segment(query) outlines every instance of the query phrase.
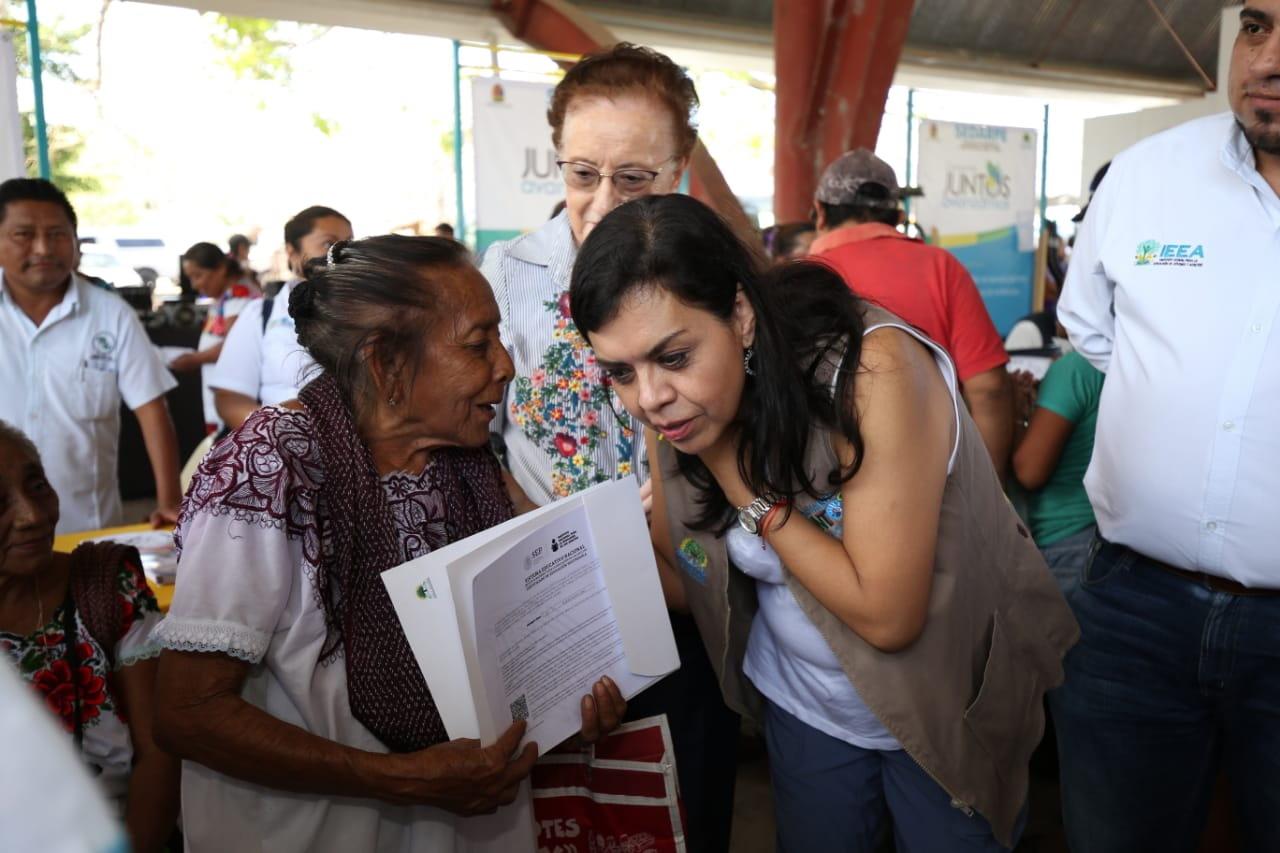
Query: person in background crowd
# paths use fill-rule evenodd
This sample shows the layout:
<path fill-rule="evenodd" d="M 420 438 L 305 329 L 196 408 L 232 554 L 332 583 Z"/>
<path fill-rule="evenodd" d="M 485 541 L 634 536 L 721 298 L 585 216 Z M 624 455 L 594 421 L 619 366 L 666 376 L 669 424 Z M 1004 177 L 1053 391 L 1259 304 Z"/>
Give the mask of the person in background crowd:
<path fill-rule="evenodd" d="M 289 296 L 298 338 L 323 371 L 302 389 L 296 402 L 261 408 L 206 456 L 189 490 L 175 539 L 180 549 L 178 586 L 169 615 L 155 631 L 162 646 L 157 725 L 162 744 L 184 759 L 183 822 L 188 851 L 387 851 L 533 851 L 534 828 L 528 808 L 504 811 L 506 834 L 477 845 L 460 816 L 482 814 L 514 799 L 538 752 L 533 743 L 516 753 L 526 724 L 516 722 L 492 745 L 450 740 L 379 575 L 389 568 L 509 519 L 513 512 L 499 464 L 488 446 L 489 425 L 514 369 L 498 336 L 499 308 L 461 243 L 441 238 L 388 236 L 334 244 L 327 263 L 317 261 Z M 607 677 L 582 698 L 582 735 L 588 742 L 616 727 L 627 704 Z"/>
<path fill-rule="evenodd" d="M 352 228 L 348 219 L 333 208 L 313 206 L 298 213 L 284 227 L 284 238 L 290 269 L 295 278 L 285 284 L 275 297 L 252 302 L 244 308 L 237 323 L 229 332 L 208 384 L 213 390 L 216 413 L 229 429 L 237 429 L 250 414 L 262 405 L 273 405 L 295 398 L 315 364 L 298 344 L 293 320 L 287 311 L 292 287 L 301 279 L 305 262 L 322 257 L 335 242 L 352 239 Z"/>
<path fill-rule="evenodd" d="M 437 225 L 434 230 L 435 236 L 451 239 L 455 239 L 455 230 L 451 224 L 442 222 Z"/>
<path fill-rule="evenodd" d="M 175 828 L 178 808 L 179 763 L 156 747 L 151 732 L 157 648 L 150 635 L 161 614 L 142 570 L 136 549 L 98 541 L 82 544 L 70 555 L 53 552 L 54 531 L 59 515 L 59 498 L 45 475 L 37 447 L 16 428 L 0 420 L 0 666 L 13 664 L 58 720 L 126 824 L 134 851 L 160 851 Z"/>
<path fill-rule="evenodd" d="M 48 479 L 61 499 L 60 533 L 109 527 L 123 523 L 117 475 L 121 401 L 132 409 L 138 420 L 155 479 L 157 508 L 149 520 L 158 525 L 176 520 L 180 497 L 176 432 L 163 395 L 177 384 L 149 341 L 134 311 L 117 295 L 87 283 L 72 272 L 77 252 L 76 215 L 65 195 L 55 185 L 39 179 L 13 179 L 0 184 L 0 390 L 0 418 L 19 426 L 34 442 L 46 462 Z"/>
<path fill-rule="evenodd" d="M 252 244 L 248 237 L 241 234 L 235 234 L 230 237 L 228 241 L 229 250 L 228 255 L 240 265 L 241 269 L 248 269 L 250 249 Z"/>
<path fill-rule="evenodd" d="M 778 224 L 765 229 L 762 235 L 766 252 L 770 259 L 779 263 L 807 256 L 817 235 L 814 225 L 808 222 L 795 222 Z"/>
<path fill-rule="evenodd" d="M 1068 601 L 1077 586 L 1096 534 L 1096 522 L 1083 481 L 1093 452 L 1097 415 L 1105 376 L 1077 352 L 1071 352 L 1054 362 L 1040 383 L 1038 393 L 1019 413 L 1020 436 L 1011 462 L 1015 479 L 1027 492 L 1027 520 L 1033 537 Z"/>
<path fill-rule="evenodd" d="M 250 238 L 242 234 L 234 234 L 228 241 L 229 250 L 228 257 L 238 265 L 243 278 L 260 291 L 261 287 L 257 274 L 250 265 L 250 250 L 253 243 Z"/>
<path fill-rule="evenodd" d="M 542 505 L 600 482 L 628 476 L 647 481 L 644 448 L 636 439 L 636 422 L 624 413 L 618 414 L 591 349 L 579 333 L 569 310 L 569 279 L 579 245 L 610 211 L 628 199 L 677 191 L 698 137 L 691 119 L 699 101 L 691 78 L 669 58 L 649 49 L 624 43 L 584 58 L 567 72 L 553 92 L 548 115 L 566 193 L 564 210 L 535 231 L 508 242 L 494 243 L 481 263 L 503 315 L 502 338 L 514 359 L 516 374 L 494 426 L 495 443 L 504 446 L 509 473 L 532 504 Z M 690 851 L 728 850 L 736 772 L 738 720 L 724 705 L 710 678 L 711 670 L 693 621 L 678 612 L 671 619 L 683 667 L 633 702 L 634 715 L 668 713 L 687 816 Z"/>
<path fill-rule="evenodd" d="M 1067 680 L 1051 699 L 1058 739 L 1067 840 L 1075 853 L 1197 850 L 1216 778 L 1225 770 L 1242 850 L 1280 851 L 1280 534 L 1276 498 L 1280 485 L 1280 130 L 1280 0 L 1245 0 L 1224 83 L 1231 112 L 1197 119 L 1146 139 L 1116 157 L 1082 222 L 1058 313 L 1076 349 L 1105 375 L 1094 450 L 1085 484 L 1098 520 L 1099 538 L 1071 602 L 1082 627 L 1082 641 L 1066 660 Z"/>
<path fill-rule="evenodd" d="M 181 355 L 169 364 L 170 369 L 178 372 L 200 368 L 201 374 L 206 427 L 210 433 L 217 433 L 222 427 L 215 405 L 210 379 L 226 338 L 241 312 L 261 292 L 244 278 L 242 268 L 236 260 L 223 254 L 215 244 L 205 242 L 192 245 L 182 257 L 183 271 L 199 295 L 214 300 L 208 311 L 196 352 Z"/>
<path fill-rule="evenodd" d="M 898 231 L 901 192 L 893 168 L 864 148 L 837 157 L 824 171 L 815 194 L 814 211 L 819 238 L 811 246 L 814 257 L 834 268 L 859 297 L 882 306 L 918 328 L 943 347 L 953 359 L 961 381 L 963 397 L 1002 480 L 1008 467 L 1012 438 L 1013 390 L 1005 367 L 1009 359 L 971 276 L 948 251 L 908 238 Z"/>
<path fill-rule="evenodd" d="M 1069 610 L 1005 497 L 975 425 L 960 404 L 956 373 L 943 349 L 885 310 L 858 301 L 832 269 L 803 261 L 765 270 L 719 217 L 695 199 L 673 195 L 635 200 L 610 213 L 586 240 L 575 265 L 570 293 L 572 313 L 629 412 L 645 424 L 653 467 L 653 540 L 674 604 L 687 604 L 697 619 L 727 698 L 746 713 L 758 707 L 761 693 L 780 851 L 875 851 L 889 814 L 902 853 L 1005 850 L 1015 845 L 1024 820 L 1029 758 L 1043 731 L 1043 692 L 1062 680 L 1061 658 L 1079 633 Z"/>
<path fill-rule="evenodd" d="M 1090 205 L 1110 167 L 1111 163 L 1108 161 L 1098 168 L 1091 180 L 1089 187 L 1089 197 L 1085 204 L 1076 215 L 1071 218 L 1073 222 L 1079 224 L 1085 219 Z"/>

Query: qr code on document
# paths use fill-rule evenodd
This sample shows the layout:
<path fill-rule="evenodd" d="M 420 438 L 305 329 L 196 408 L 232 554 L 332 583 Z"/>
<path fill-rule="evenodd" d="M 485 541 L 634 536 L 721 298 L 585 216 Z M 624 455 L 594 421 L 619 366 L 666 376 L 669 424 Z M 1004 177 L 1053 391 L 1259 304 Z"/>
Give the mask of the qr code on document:
<path fill-rule="evenodd" d="M 527 720 L 529 716 L 529 712 L 526 694 L 522 694 L 510 703 L 510 709 L 512 721 Z"/>

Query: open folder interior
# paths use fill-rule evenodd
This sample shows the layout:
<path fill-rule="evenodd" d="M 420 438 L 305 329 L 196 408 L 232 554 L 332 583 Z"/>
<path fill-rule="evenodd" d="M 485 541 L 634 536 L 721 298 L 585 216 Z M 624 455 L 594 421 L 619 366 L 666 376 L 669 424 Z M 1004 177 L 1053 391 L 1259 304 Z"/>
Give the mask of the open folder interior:
<path fill-rule="evenodd" d="M 636 481 L 627 478 L 595 486 L 392 569 L 381 575 L 450 738 L 473 737 L 490 744 L 516 719 L 527 720 L 526 742 L 536 740 L 541 754 L 577 732 L 581 725 L 580 700 L 601 676 L 610 676 L 628 700 L 680 666 Z"/>

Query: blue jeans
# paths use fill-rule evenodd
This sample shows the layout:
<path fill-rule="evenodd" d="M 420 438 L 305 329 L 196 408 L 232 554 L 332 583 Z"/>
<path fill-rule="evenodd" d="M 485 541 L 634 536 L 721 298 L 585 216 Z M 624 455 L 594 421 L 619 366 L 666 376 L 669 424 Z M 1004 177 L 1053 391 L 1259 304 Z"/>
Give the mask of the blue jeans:
<path fill-rule="evenodd" d="M 1065 826 L 1072 853 L 1129 853 L 1133 851 L 1196 851 L 1219 768 L 1226 768 L 1243 851 L 1280 852 L 1280 597 L 1234 595 L 1167 572 L 1131 549 L 1098 540 L 1071 601 L 1083 638 L 1065 659 L 1066 680 L 1049 698 L 1058 739 Z"/>
<path fill-rule="evenodd" d="M 1085 564 L 1089 557 L 1097 531 L 1096 524 L 1090 527 L 1040 548 L 1042 555 L 1055 578 L 1065 598 L 1069 601 L 1077 588 Z"/>
<path fill-rule="evenodd" d="M 765 731 L 777 828 L 777 853 L 876 853 L 887 830 L 887 818 L 892 815 L 897 853 L 994 853 L 1007 850 L 997 842 L 987 821 L 976 813 L 969 815 L 951 806 L 951 798 L 904 750 L 882 751 L 863 749 L 818 731 L 766 699 Z"/>

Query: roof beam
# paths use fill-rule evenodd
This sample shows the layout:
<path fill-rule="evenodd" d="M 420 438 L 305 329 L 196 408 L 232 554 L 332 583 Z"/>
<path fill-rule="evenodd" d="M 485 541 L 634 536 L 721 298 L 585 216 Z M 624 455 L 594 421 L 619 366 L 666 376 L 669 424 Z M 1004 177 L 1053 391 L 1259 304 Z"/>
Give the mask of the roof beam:
<path fill-rule="evenodd" d="M 803 220 L 809 211 L 817 181 L 825 165 L 847 150 L 861 147 L 874 148 L 888 91 L 906 38 L 913 0 L 785 0 L 775 0 L 775 62 L 777 78 L 774 212 L 779 221 Z"/>

